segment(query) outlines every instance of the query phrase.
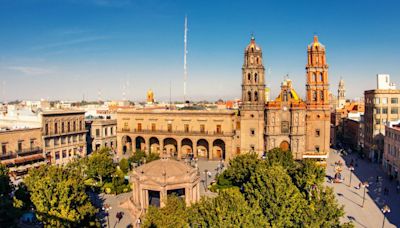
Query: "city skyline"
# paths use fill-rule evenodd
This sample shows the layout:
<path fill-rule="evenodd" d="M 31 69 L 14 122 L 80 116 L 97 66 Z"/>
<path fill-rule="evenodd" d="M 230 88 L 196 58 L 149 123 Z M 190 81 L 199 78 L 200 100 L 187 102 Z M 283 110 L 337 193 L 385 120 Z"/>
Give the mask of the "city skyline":
<path fill-rule="evenodd" d="M 158 101 L 169 100 L 169 83 L 172 82 L 172 100 L 183 100 L 183 46 L 184 16 L 188 16 L 189 27 L 188 38 L 188 99 L 193 100 L 239 99 L 243 48 L 250 41 L 250 34 L 254 33 L 257 42 L 263 49 L 267 85 L 271 88 L 271 99 L 275 98 L 280 90 L 280 84 L 287 74 L 293 81 L 294 88 L 304 97 L 306 49 L 314 34 L 319 35 L 321 43 L 327 46 L 327 60 L 330 64 L 329 73 L 330 89 L 335 96 L 340 78 L 345 79 L 347 98 L 363 97 L 363 90 L 375 89 L 376 85 L 375 75 L 379 73 L 390 73 L 393 82 L 398 83 L 400 71 L 396 66 L 400 49 L 400 45 L 396 42 L 400 36 L 400 30 L 396 24 L 400 16 L 395 14 L 400 4 L 392 0 L 380 5 L 378 1 L 364 1 L 358 4 L 347 5 L 342 1 L 310 5 L 305 2 L 290 3 L 295 7 L 285 8 L 285 3 L 253 3 L 220 1 L 213 4 L 188 2 L 182 3 L 166 3 L 159 1 L 118 1 L 96 0 L 81 1 L 67 0 L 58 2 L 25 0 L 17 2 L 5 1 L 0 14 L 2 33 L 0 40 L 0 67 L 1 89 L 0 100 L 8 101 L 18 99 L 81 100 L 83 96 L 88 100 L 97 100 L 100 96 L 103 100 L 124 98 L 135 101 L 145 100 L 147 90 L 152 88 Z"/>

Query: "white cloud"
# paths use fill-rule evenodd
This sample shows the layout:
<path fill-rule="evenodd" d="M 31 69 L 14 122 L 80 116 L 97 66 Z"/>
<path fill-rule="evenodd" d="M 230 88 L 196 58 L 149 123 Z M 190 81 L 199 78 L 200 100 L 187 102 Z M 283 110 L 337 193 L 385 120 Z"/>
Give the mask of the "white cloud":
<path fill-rule="evenodd" d="M 8 67 L 4 67 L 7 69 L 12 70 L 28 75 L 47 75 L 55 72 L 54 71 L 53 69 L 35 67 L 23 66 L 10 66 Z"/>

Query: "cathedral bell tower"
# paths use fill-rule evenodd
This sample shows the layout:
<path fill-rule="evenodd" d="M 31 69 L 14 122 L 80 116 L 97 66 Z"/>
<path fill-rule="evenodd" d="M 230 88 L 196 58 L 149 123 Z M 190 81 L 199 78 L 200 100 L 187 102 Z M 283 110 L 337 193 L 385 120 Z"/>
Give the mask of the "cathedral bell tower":
<path fill-rule="evenodd" d="M 307 131 L 306 154 L 309 154 L 325 156 L 329 153 L 330 127 L 330 118 L 329 95 L 328 70 L 328 65 L 326 61 L 326 51 L 325 46 L 318 42 L 318 36 L 314 36 L 313 42 L 308 46 L 307 50 L 308 60 L 306 66 L 306 76 L 307 80 L 306 85 L 306 89 L 307 119 L 306 117 Z"/>
<path fill-rule="evenodd" d="M 261 156 L 264 151 L 264 121 L 265 99 L 265 89 L 264 72 L 265 70 L 262 61 L 262 49 L 256 44 L 254 36 L 252 36 L 249 45 L 246 47 L 244 55 L 244 61 L 242 69 L 242 104 L 240 109 L 241 127 L 241 150 L 243 153 L 250 152 L 255 152 Z"/>

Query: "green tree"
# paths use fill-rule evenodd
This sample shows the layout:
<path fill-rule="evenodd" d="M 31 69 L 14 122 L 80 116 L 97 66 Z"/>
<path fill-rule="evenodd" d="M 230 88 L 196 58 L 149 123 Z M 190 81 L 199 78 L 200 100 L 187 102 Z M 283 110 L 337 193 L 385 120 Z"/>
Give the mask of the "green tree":
<path fill-rule="evenodd" d="M 267 227 L 269 226 L 268 222 L 263 215 L 261 209 L 257 207 L 250 207 L 248 203 L 238 189 L 239 188 L 228 188 L 220 191 L 218 196 L 215 198 L 203 198 L 200 202 L 193 205 L 189 210 L 190 215 L 189 220 L 192 227 Z"/>
<path fill-rule="evenodd" d="M 22 210 L 29 210 L 32 205 L 32 203 L 30 199 L 30 194 L 25 183 L 23 182 L 21 182 L 17 187 L 15 192 L 14 195 L 14 206 Z M 16 205 L 17 203 L 18 205 L 18 206 Z"/>
<path fill-rule="evenodd" d="M 136 151 L 131 157 L 130 156 L 128 160 L 129 164 L 134 163 L 138 163 L 138 164 L 142 162 L 144 157 L 146 156 L 145 152 L 140 150 L 136 150 Z"/>
<path fill-rule="evenodd" d="M 160 159 L 160 157 L 158 153 L 149 153 L 146 157 L 146 163 L 156 160 Z"/>
<path fill-rule="evenodd" d="M 119 163 L 119 166 L 123 173 L 125 173 L 125 174 L 129 172 L 129 164 L 127 159 L 123 158 L 122 158 Z"/>
<path fill-rule="evenodd" d="M 189 215 L 184 200 L 176 196 L 172 195 L 167 198 L 165 207 L 161 208 L 150 206 L 145 216 L 145 219 L 142 227 L 172 228 L 181 227 L 188 227 L 188 219 Z"/>
<path fill-rule="evenodd" d="M 317 165 L 315 161 L 307 159 L 300 162 L 299 167 L 295 170 L 294 170 L 292 175 L 292 179 L 294 183 L 299 189 L 301 191 L 307 195 L 307 197 L 309 196 L 311 189 L 322 184 L 324 180 L 325 176 L 325 171 L 323 167 Z"/>
<path fill-rule="evenodd" d="M 266 153 L 266 156 L 265 161 L 270 165 L 276 165 L 276 164 L 280 165 L 290 172 L 297 168 L 298 165 L 299 164 L 294 161 L 293 156 L 291 151 L 283 151 L 282 149 L 278 148 L 274 148 Z"/>
<path fill-rule="evenodd" d="M 306 203 L 300 192 L 292 182 L 290 177 L 282 166 L 277 165 L 269 166 L 262 164 L 256 167 L 256 171 L 252 174 L 249 181 L 244 184 L 244 194 L 248 202 L 252 203 L 253 205 L 258 206 L 262 209 L 264 215 L 272 227 L 292 227 L 301 225 L 302 218 L 301 217 L 302 211 Z"/>
<path fill-rule="evenodd" d="M 88 196 L 85 191 L 85 186 L 80 173 L 73 170 L 69 170 L 61 167 L 51 166 L 43 166 L 38 169 L 33 169 L 29 171 L 28 176 L 24 179 L 30 193 L 32 202 L 35 207 L 38 220 L 43 222 L 46 227 L 65 227 L 88 226 L 94 221 L 94 216 L 96 212 L 95 208 L 91 203 Z"/>
<path fill-rule="evenodd" d="M 89 178 L 93 178 L 98 180 L 99 182 L 100 180 L 100 185 L 103 185 L 103 180 L 107 179 L 111 180 L 111 176 L 115 171 L 115 167 L 109 148 L 103 148 L 95 152 L 86 159 L 86 163 L 87 167 L 86 169 L 86 173 Z"/>
<path fill-rule="evenodd" d="M 240 187 L 249 180 L 251 175 L 255 172 L 257 165 L 263 161 L 258 159 L 256 154 L 252 153 L 248 153 L 250 154 L 246 154 L 238 156 L 229 162 L 229 168 L 224 171 L 218 179 L 218 184 L 225 186 L 231 185 Z"/>
<path fill-rule="evenodd" d="M 4 225 L 6 227 L 12 227 L 15 225 L 15 221 L 18 217 L 17 213 L 18 211 L 14 208 L 13 204 L 13 200 L 11 197 L 11 193 L 13 190 L 13 186 L 10 181 L 10 179 L 8 175 L 8 170 L 5 166 L 0 164 L 0 224 Z"/>

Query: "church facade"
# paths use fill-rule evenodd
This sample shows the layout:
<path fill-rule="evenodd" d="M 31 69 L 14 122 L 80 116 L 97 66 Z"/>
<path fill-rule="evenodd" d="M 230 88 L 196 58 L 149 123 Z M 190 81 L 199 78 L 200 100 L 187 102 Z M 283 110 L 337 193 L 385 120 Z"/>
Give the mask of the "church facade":
<path fill-rule="evenodd" d="M 286 79 L 282 82 L 280 93 L 275 100 L 265 101 L 265 85 L 266 81 L 262 50 L 252 37 L 249 44 L 245 49 L 242 70 L 242 103 L 238 112 L 230 111 L 219 112 L 207 110 L 126 110 L 117 112 L 117 128 L 118 152 L 120 153 L 137 149 L 144 150 L 148 152 L 166 152 L 180 159 L 187 156 L 201 157 L 209 159 L 230 159 L 240 154 L 252 152 L 257 153 L 260 157 L 266 152 L 276 147 L 292 151 L 294 158 L 300 160 L 306 158 L 326 159 L 328 155 L 330 146 L 330 111 L 328 73 L 328 66 L 326 59 L 325 46 L 318 42 L 318 37 L 314 35 L 314 40 L 307 48 L 306 81 L 306 100 L 301 99 L 293 87 L 291 80 Z"/>

